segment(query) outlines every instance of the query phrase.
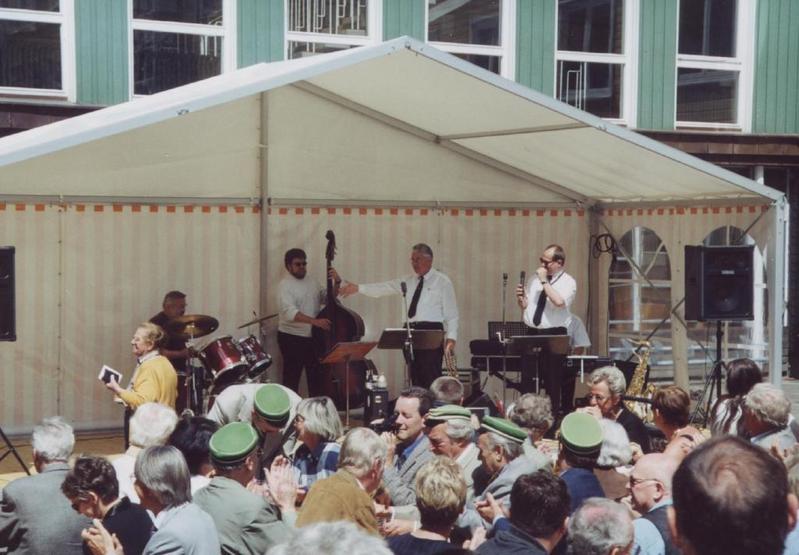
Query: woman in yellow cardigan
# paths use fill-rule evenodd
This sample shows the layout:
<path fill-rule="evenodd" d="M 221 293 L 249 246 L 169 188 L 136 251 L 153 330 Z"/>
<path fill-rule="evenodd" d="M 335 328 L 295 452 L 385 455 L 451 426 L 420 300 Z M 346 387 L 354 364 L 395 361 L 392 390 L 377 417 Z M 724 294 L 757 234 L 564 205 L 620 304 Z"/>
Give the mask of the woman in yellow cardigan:
<path fill-rule="evenodd" d="M 174 408 L 177 394 L 177 374 L 169 360 L 165 357 L 159 354 L 158 347 L 164 338 L 165 334 L 161 327 L 149 322 L 145 322 L 138 327 L 131 341 L 133 354 L 136 355 L 138 364 L 135 368 L 129 389 L 124 389 L 113 379 L 105 385 L 123 401 L 130 411 L 135 411 L 138 406 L 148 402 L 155 402 Z"/>

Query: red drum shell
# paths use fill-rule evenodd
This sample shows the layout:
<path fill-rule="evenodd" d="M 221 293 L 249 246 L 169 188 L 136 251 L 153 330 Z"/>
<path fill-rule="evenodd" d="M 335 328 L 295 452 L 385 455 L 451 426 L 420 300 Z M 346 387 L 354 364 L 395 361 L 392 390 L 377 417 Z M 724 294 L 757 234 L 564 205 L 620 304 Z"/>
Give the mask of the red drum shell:
<path fill-rule="evenodd" d="M 224 336 L 209 343 L 201 352 L 201 356 L 213 378 L 214 387 L 225 385 L 242 381 L 248 370 L 248 363 L 236 342 L 229 336 Z"/>

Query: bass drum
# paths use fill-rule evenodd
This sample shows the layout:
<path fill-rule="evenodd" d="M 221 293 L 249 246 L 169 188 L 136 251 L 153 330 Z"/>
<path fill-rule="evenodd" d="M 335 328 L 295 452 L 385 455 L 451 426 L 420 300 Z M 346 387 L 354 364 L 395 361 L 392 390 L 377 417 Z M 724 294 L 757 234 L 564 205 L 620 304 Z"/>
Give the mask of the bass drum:
<path fill-rule="evenodd" d="M 260 342 L 256 336 L 251 335 L 238 340 L 238 346 L 249 365 L 246 377 L 251 381 L 257 380 L 272 364 L 272 357 L 264 351 Z"/>
<path fill-rule="evenodd" d="M 249 369 L 247 361 L 235 341 L 229 336 L 224 336 L 211 342 L 201 351 L 200 355 L 213 383 L 213 390 L 219 390 L 230 384 L 243 381 Z"/>

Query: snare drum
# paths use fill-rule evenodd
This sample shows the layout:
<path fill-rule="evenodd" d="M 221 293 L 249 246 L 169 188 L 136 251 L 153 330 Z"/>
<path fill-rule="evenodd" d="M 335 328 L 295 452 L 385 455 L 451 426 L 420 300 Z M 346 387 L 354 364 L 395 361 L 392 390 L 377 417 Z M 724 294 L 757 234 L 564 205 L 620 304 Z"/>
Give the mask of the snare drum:
<path fill-rule="evenodd" d="M 251 335 L 238 340 L 238 346 L 248 363 L 250 367 L 247 373 L 247 378 L 251 380 L 255 379 L 261 375 L 272 363 L 272 357 L 265 352 L 262 347 L 260 342 L 256 336 Z"/>
<path fill-rule="evenodd" d="M 211 342 L 201 351 L 200 355 L 204 362 L 206 369 L 210 372 L 213 379 L 214 388 L 242 381 L 248 370 L 249 366 L 247 361 L 238 347 L 237 343 L 229 336 L 225 336 Z"/>

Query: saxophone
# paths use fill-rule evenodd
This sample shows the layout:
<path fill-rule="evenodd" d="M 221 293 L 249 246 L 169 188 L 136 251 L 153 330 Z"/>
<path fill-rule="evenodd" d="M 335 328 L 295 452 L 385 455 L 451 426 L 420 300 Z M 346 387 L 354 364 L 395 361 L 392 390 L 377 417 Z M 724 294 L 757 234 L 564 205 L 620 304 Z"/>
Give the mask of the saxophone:
<path fill-rule="evenodd" d="M 638 362 L 626 391 L 626 396 L 640 397 L 650 399 L 652 398 L 656 389 L 654 385 L 645 383 L 647 370 L 650 356 L 651 345 L 649 341 L 637 342 L 638 347 L 633 354 L 638 358 Z M 653 423 L 653 416 L 651 404 L 640 401 L 624 401 L 626 407 L 643 421 L 647 423 Z"/>

